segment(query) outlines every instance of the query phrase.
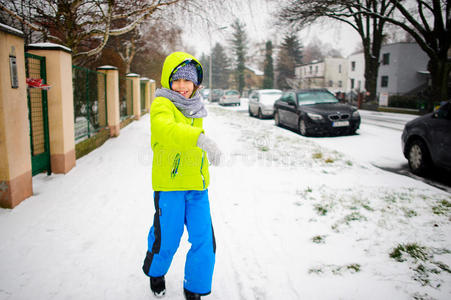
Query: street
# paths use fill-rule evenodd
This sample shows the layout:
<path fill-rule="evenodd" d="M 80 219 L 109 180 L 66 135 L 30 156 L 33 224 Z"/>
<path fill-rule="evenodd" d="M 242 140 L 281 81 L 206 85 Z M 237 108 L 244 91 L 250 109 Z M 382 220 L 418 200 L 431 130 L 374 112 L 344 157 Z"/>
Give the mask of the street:
<path fill-rule="evenodd" d="M 363 110 L 359 110 L 362 119 L 360 128 L 355 136 L 312 137 L 302 137 L 313 141 L 325 147 L 345 153 L 347 155 L 372 164 L 375 166 L 385 170 L 414 178 L 451 193 L 451 174 L 449 171 L 438 169 L 423 178 L 410 172 L 407 159 L 403 156 L 401 145 L 401 135 L 405 124 L 409 121 L 417 117 L 416 115 L 396 113 L 389 113 Z M 247 114 L 247 99 L 242 97 L 242 103 L 240 107 L 223 107 L 223 109 L 234 110 Z M 273 119 L 259 120 L 267 124 L 274 123 Z"/>

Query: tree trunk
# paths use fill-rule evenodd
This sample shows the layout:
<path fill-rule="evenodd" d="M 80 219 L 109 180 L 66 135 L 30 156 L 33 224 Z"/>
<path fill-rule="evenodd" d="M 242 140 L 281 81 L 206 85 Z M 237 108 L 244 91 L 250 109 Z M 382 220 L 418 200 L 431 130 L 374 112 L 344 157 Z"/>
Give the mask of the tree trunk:
<path fill-rule="evenodd" d="M 366 97 L 366 101 L 376 101 L 376 95 L 377 85 L 378 73 L 379 63 L 377 58 L 373 57 L 370 55 L 367 56 L 365 60 L 365 70 L 364 74 L 365 80 L 365 90 L 370 94 Z"/>
<path fill-rule="evenodd" d="M 447 57 L 443 58 L 441 57 L 435 60 L 431 59 L 428 64 L 428 69 L 430 73 L 431 79 L 431 83 L 430 96 L 428 100 L 427 111 L 432 111 L 434 106 L 438 103 L 442 101 L 446 101 L 448 98 L 448 90 L 449 76 L 451 68 L 451 62 L 447 61 Z"/>

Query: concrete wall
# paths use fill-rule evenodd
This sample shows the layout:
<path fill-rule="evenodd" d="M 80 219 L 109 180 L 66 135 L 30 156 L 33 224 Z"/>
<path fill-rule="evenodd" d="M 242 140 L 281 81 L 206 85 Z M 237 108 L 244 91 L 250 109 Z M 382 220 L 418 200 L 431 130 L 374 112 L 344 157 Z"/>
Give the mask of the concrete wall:
<path fill-rule="evenodd" d="M 12 208 L 28 197 L 32 195 L 32 176 L 30 143 L 25 71 L 24 42 L 21 33 L 5 26 L 0 25 L 0 73 L 0 207 Z M 12 88 L 9 64 L 10 56 L 15 57 L 17 66 L 18 84 L 18 88 Z"/>

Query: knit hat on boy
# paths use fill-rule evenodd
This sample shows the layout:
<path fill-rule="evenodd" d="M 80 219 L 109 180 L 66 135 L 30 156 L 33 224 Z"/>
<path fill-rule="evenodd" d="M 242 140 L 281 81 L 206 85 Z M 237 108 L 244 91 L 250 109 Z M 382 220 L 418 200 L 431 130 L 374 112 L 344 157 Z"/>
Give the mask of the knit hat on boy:
<path fill-rule="evenodd" d="M 183 79 L 188 80 L 193 82 L 196 85 L 198 85 L 198 75 L 197 70 L 195 65 L 191 63 L 189 63 L 177 69 L 171 78 L 171 84 L 173 80 Z"/>

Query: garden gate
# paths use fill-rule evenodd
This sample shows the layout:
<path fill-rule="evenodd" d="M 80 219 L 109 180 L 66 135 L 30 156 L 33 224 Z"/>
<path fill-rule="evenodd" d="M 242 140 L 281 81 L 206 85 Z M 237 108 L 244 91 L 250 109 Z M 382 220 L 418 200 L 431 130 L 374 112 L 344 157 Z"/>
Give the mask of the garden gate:
<path fill-rule="evenodd" d="M 29 83 L 27 90 L 27 96 L 29 112 L 30 137 L 32 168 L 32 174 L 35 175 L 44 171 L 49 175 L 51 174 L 50 159 L 49 132 L 48 119 L 47 90 L 36 85 L 33 87 Z M 25 53 L 26 76 L 27 82 L 35 79 L 44 85 L 47 83 L 46 78 L 46 61 L 44 57 L 28 53 Z"/>

